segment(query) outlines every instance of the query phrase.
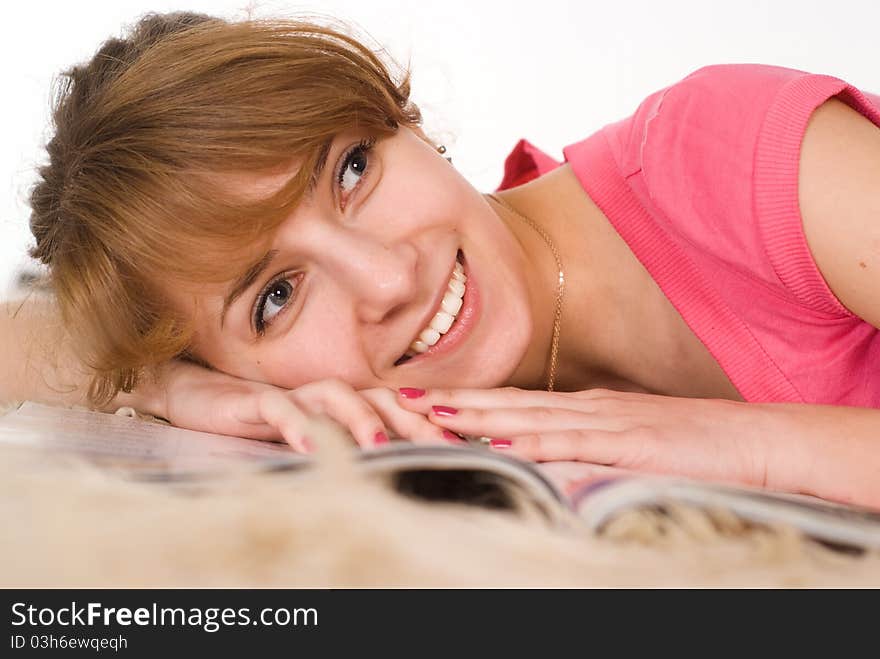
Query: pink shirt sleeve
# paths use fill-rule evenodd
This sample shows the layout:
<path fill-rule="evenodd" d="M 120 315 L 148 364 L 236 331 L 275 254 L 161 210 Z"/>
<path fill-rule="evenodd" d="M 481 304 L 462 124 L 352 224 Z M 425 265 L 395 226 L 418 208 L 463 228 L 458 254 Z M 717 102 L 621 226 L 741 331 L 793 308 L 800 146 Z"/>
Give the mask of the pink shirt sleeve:
<path fill-rule="evenodd" d="M 850 315 L 831 292 L 815 264 L 804 236 L 798 201 L 798 170 L 800 147 L 810 114 L 826 100 L 835 95 L 880 126 L 880 97 L 863 93 L 839 79 L 775 66 L 738 64 L 708 66 L 695 72 L 679 82 L 648 97 L 632 117 L 602 129 L 622 173 L 656 211 L 655 215 L 669 234 L 690 252 L 700 254 L 816 311 L 837 316 Z"/>
<path fill-rule="evenodd" d="M 829 289 L 815 263 L 805 239 L 798 201 L 798 173 L 802 140 L 813 111 L 834 95 L 880 126 L 880 97 L 859 91 L 838 78 L 774 66 L 735 64 L 708 66 L 649 96 L 631 116 L 563 149 L 564 158 L 584 188 L 747 401 L 799 402 L 880 407 L 880 381 L 876 367 L 880 353 L 880 331 L 846 310 Z M 522 141 L 508 159 L 504 185 L 522 184 L 559 164 Z"/>

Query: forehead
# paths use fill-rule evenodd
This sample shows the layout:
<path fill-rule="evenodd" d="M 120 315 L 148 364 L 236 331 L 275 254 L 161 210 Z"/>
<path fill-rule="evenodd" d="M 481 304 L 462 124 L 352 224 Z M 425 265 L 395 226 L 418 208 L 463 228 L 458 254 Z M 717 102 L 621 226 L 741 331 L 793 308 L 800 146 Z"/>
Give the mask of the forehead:
<path fill-rule="evenodd" d="M 208 258 L 224 264 L 219 274 L 222 278 L 211 282 L 201 281 L 175 282 L 169 289 L 179 301 L 182 295 L 202 300 L 222 296 L 230 284 L 244 273 L 270 248 L 276 224 L 266 223 L 266 231 L 259 231 L 259 220 L 255 220 L 255 230 L 253 239 L 236 243 L 231 250 L 223 249 L 219 240 L 216 251 L 212 249 L 211 239 L 206 237 L 199 245 L 199 251 L 207 254 Z M 227 194 L 231 204 L 256 204 L 269 200 L 299 174 L 307 159 L 301 155 L 275 166 L 257 171 L 236 171 L 220 172 L 210 176 L 215 189 L 221 194 Z M 363 131 L 346 131 L 336 135 L 323 144 L 316 155 L 314 171 L 309 172 L 311 185 L 304 189 L 302 198 L 284 213 L 285 218 L 296 212 L 303 202 L 307 202 L 325 186 L 317 186 L 314 177 L 318 170 L 326 170 L 329 158 L 349 142 L 363 137 Z M 422 132 L 402 125 L 397 132 L 385 139 L 408 138 L 407 133 L 427 141 Z M 273 203 L 269 208 L 278 208 Z"/>
<path fill-rule="evenodd" d="M 254 203 L 266 199 L 276 193 L 298 173 L 303 163 L 304 158 L 298 157 L 287 162 L 271 168 L 257 172 L 247 171 L 237 171 L 220 174 L 216 177 L 221 185 L 237 202 Z"/>
<path fill-rule="evenodd" d="M 173 309 L 198 327 L 206 322 L 215 323 L 223 309 L 223 302 L 234 282 L 242 278 L 269 249 L 277 232 L 277 226 L 267 223 L 262 226 L 257 222 L 250 237 L 244 237 L 233 244 L 227 238 L 204 236 L 199 238 L 189 247 L 199 253 L 193 257 L 211 265 L 210 270 L 201 275 L 197 274 L 174 276 L 167 274 L 158 283 Z M 224 175 L 223 188 L 238 202 L 256 202 L 269 198 L 284 186 L 296 172 L 296 165 L 269 174 L 237 173 Z"/>

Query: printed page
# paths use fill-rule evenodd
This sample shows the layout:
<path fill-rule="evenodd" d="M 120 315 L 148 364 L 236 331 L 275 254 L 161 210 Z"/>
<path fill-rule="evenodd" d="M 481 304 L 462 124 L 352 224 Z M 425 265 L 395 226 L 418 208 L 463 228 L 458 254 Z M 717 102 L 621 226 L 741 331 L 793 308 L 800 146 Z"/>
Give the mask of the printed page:
<path fill-rule="evenodd" d="M 133 418 L 79 409 L 70 409 L 27 403 L 0 418 L 0 443 L 19 445 L 83 457 L 92 463 L 136 478 L 157 481 L 185 481 L 211 478 L 242 469 L 298 471 L 316 463 L 314 458 L 297 454 L 285 444 L 260 441 L 192 431 Z M 399 492 L 426 500 L 454 502 L 500 508 L 528 506 L 552 521 L 573 520 L 567 499 L 534 465 L 476 447 L 416 444 L 397 439 L 386 447 L 364 451 L 352 445 L 352 455 L 360 472 L 369 477 L 387 479 Z"/>
<path fill-rule="evenodd" d="M 28 402 L 0 417 L 0 443 L 42 448 L 83 457 L 94 463 L 145 477 L 170 478 L 201 475 L 247 465 L 257 468 L 269 468 L 306 462 L 307 458 L 297 455 L 287 444 L 246 439 L 183 429 L 124 416 L 78 409 L 61 408 Z"/>
<path fill-rule="evenodd" d="M 756 524 L 793 526 L 812 539 L 832 543 L 880 549 L 880 511 L 830 502 L 811 496 L 780 493 L 740 486 L 652 475 L 637 475 L 593 481 L 572 494 L 572 505 L 583 520 L 593 529 L 598 529 L 624 511 L 673 503 L 688 505 L 705 510 L 720 509 L 732 512 L 744 520 Z"/>

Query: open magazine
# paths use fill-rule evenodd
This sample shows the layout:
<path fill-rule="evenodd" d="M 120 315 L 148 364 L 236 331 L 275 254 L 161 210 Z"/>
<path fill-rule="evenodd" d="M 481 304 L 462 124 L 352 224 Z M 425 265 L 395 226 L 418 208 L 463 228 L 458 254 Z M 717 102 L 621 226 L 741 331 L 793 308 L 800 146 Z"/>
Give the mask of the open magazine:
<path fill-rule="evenodd" d="M 591 481 L 570 495 L 564 494 L 533 464 L 476 447 L 422 445 L 393 441 L 389 447 L 368 451 L 352 449 L 357 467 L 369 475 L 388 479 L 399 492 L 427 500 L 469 503 L 499 509 L 515 509 L 523 500 L 554 523 L 574 519 L 597 531 L 626 511 L 680 504 L 707 510 L 724 510 L 751 524 L 792 526 L 816 541 L 860 549 L 880 549 L 880 512 L 832 503 L 806 496 L 775 493 L 750 488 L 653 475 L 624 476 Z M 312 468 L 315 463 L 312 457 L 297 454 L 283 444 L 191 431 L 123 416 L 25 403 L 0 417 L 0 444 L 15 444 L 75 455 L 134 479 L 184 483 L 220 478 L 233 471 L 248 469 L 279 473 L 295 473 Z"/>

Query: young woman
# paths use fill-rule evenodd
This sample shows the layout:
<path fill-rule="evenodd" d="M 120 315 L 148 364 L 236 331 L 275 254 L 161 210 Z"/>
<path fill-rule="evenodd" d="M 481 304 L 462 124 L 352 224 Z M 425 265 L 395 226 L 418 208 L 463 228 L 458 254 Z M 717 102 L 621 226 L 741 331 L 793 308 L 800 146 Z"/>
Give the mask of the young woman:
<path fill-rule="evenodd" d="M 632 469 L 734 481 L 880 507 L 880 201 L 880 100 L 835 78 L 771 66 L 729 65 L 704 68 L 647 98 L 632 115 L 567 148 L 561 164 L 522 141 L 508 158 L 501 192 L 483 195 L 467 183 L 423 130 L 405 78 L 397 83 L 368 48 L 332 30 L 288 21 L 231 23 L 197 14 L 146 16 L 126 39 L 108 41 L 88 64 L 71 69 L 58 99 L 50 157 L 32 194 L 34 255 L 51 269 L 55 302 L 31 298 L 7 316 L 5 397 L 83 401 L 105 409 L 127 403 L 186 427 L 260 438 L 284 438 L 300 451 L 312 449 L 301 431 L 307 415 L 326 414 L 345 426 L 364 447 L 384 443 L 390 434 L 416 441 L 460 441 L 461 434 L 491 438 L 491 447 L 531 460 L 576 460 Z M 54 345 L 52 359 L 32 346 Z M 56 301 L 65 330 L 52 320 Z"/>

